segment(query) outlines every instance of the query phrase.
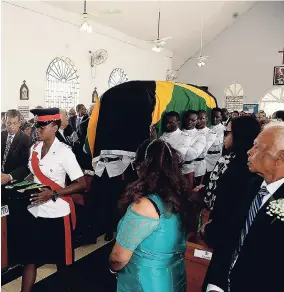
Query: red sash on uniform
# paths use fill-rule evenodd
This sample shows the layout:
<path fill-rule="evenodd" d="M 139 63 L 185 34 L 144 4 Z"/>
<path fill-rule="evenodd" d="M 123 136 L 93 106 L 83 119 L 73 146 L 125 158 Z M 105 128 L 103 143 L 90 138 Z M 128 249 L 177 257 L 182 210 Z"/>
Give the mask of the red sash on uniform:
<path fill-rule="evenodd" d="M 32 155 L 31 163 L 34 173 L 40 182 L 44 185 L 51 187 L 52 190 L 58 190 L 62 188 L 62 187 L 44 175 L 40 169 L 39 164 L 39 160 L 37 156 L 38 152 L 34 151 L 33 150 Z M 67 265 L 72 264 L 72 253 L 71 232 L 69 215 L 66 216 L 64 216 L 65 238 L 66 259 L 66 263 Z M 69 203 L 71 214 L 71 218 L 73 230 L 75 229 L 76 225 L 76 220 L 75 207 L 72 199 L 69 195 L 65 197 L 59 197 Z"/>

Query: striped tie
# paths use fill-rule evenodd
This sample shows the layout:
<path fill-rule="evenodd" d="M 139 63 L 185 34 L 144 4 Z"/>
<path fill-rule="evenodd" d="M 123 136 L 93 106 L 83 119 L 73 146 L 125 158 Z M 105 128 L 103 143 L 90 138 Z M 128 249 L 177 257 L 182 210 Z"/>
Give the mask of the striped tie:
<path fill-rule="evenodd" d="M 4 172 L 4 168 L 7 158 L 12 142 L 13 138 L 13 135 L 8 135 L 7 142 L 6 140 L 6 145 L 3 158 L 2 165 L 1 170 L 2 168 L 2 172 Z"/>
<path fill-rule="evenodd" d="M 241 236 L 240 236 L 238 245 L 233 254 L 231 264 L 229 271 L 229 290 L 227 291 L 230 291 L 230 285 L 231 273 L 235 263 L 238 257 L 242 247 L 245 239 L 252 224 L 262 204 L 263 197 L 269 194 L 268 190 L 267 190 L 266 186 L 262 186 L 252 203 L 249 212 L 248 217 L 247 217 L 244 229 L 241 232 Z"/>

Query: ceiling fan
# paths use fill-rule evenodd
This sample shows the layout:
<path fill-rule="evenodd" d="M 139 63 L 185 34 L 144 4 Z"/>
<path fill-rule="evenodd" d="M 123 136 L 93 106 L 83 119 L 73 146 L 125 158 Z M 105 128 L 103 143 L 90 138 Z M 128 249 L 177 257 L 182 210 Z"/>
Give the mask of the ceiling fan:
<path fill-rule="evenodd" d="M 201 32 L 201 36 L 200 38 L 201 42 L 200 46 L 201 45 L 199 57 L 198 56 L 197 61 L 196 65 L 199 67 L 202 67 L 206 65 L 206 62 L 209 57 L 210 56 L 204 56 L 202 55 L 203 49 L 203 32 L 204 26 L 203 13 L 202 15 Z"/>
<path fill-rule="evenodd" d="M 87 2 L 86 0 L 84 2 L 84 11 L 81 16 L 83 20 L 80 26 L 80 31 L 91 33 L 92 32 L 92 28 L 90 24 L 88 23 L 89 17 L 97 17 L 103 15 L 109 15 L 116 14 L 120 13 L 120 10 L 117 9 L 107 10 L 97 13 L 87 13 L 87 8 L 86 10 Z"/>
<path fill-rule="evenodd" d="M 165 48 L 162 46 L 166 45 L 166 41 L 170 39 L 172 39 L 172 37 L 170 37 L 160 38 L 160 11 L 159 9 L 158 24 L 158 34 L 157 39 L 148 41 L 156 45 L 151 49 L 155 52 L 160 52 Z"/>

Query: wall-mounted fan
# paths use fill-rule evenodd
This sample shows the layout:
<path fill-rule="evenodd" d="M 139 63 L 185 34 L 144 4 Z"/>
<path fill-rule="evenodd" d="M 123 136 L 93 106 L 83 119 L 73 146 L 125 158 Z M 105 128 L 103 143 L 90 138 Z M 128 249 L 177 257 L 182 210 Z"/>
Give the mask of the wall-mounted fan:
<path fill-rule="evenodd" d="M 175 81 L 177 79 L 177 75 L 178 71 L 176 70 L 167 70 L 166 75 L 166 80 L 169 81 Z"/>
<path fill-rule="evenodd" d="M 172 37 L 170 37 L 160 38 L 160 20 L 161 14 L 159 9 L 158 20 L 158 32 L 157 39 L 153 40 L 150 40 L 149 42 L 154 44 L 155 46 L 151 49 L 155 52 L 161 52 L 163 50 L 167 40 L 172 39 Z"/>
<path fill-rule="evenodd" d="M 128 81 L 128 77 L 126 73 L 120 68 L 116 68 L 111 72 L 108 83 L 109 87 L 110 88 Z"/>
<path fill-rule="evenodd" d="M 108 54 L 106 50 L 102 49 L 101 49 L 99 50 L 98 50 L 94 53 L 93 54 L 90 50 L 89 52 L 91 55 L 91 60 L 90 64 L 92 69 L 91 70 L 92 77 L 93 79 L 97 76 L 95 76 L 96 70 L 96 66 L 101 64 L 105 63 L 108 57 Z"/>

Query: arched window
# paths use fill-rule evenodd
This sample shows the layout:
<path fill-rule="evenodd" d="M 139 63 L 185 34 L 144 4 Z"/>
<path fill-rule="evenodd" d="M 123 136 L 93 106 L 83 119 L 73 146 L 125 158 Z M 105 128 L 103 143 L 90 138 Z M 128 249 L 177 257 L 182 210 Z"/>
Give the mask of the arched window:
<path fill-rule="evenodd" d="M 275 87 L 268 91 L 262 99 L 259 105 L 259 109 L 262 110 L 264 110 L 267 115 L 268 116 L 272 115 L 275 111 L 280 110 L 284 110 L 284 88 L 283 86 L 281 87 Z"/>
<path fill-rule="evenodd" d="M 241 111 L 243 110 L 243 106 L 244 92 L 243 88 L 241 85 L 241 84 L 234 82 L 229 87 L 225 89 L 225 106 L 228 110 L 230 112 L 237 110 L 235 111 Z"/>
<path fill-rule="evenodd" d="M 45 107 L 56 107 L 66 109 L 68 112 L 71 108 L 75 108 L 79 101 L 79 78 L 77 70 L 73 62 L 69 58 L 65 57 L 56 57 L 49 65 L 46 74 L 46 88 L 45 103 Z"/>

